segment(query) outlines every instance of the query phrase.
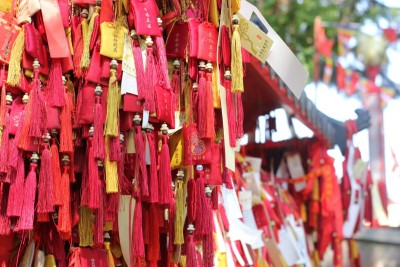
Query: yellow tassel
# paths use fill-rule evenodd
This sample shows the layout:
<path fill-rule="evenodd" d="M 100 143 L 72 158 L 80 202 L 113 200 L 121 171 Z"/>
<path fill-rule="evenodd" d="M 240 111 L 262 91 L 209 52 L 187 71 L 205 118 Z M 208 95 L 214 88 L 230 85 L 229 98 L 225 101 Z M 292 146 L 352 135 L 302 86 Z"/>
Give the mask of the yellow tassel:
<path fill-rule="evenodd" d="M 83 48 L 83 52 L 80 64 L 81 68 L 82 69 L 86 69 L 89 67 L 90 61 L 90 44 L 93 31 L 95 18 L 99 16 L 99 12 L 100 8 L 99 6 L 96 6 L 89 23 L 89 25 L 87 25 L 87 19 L 84 28 L 84 23 L 82 22 L 83 42 L 84 46 Z"/>
<path fill-rule="evenodd" d="M 118 135 L 118 129 L 119 107 L 119 92 L 118 83 L 116 75 L 116 69 L 110 69 L 110 76 L 108 93 L 107 100 L 107 109 L 105 127 L 105 134 L 106 136 L 117 137 Z"/>
<path fill-rule="evenodd" d="M 105 160 L 106 180 L 106 191 L 108 194 L 111 193 L 117 193 L 118 191 L 118 177 L 117 162 L 113 161 L 109 161 L 108 159 L 106 160 Z"/>
<path fill-rule="evenodd" d="M 112 253 L 115 257 L 116 258 L 121 258 L 122 256 L 122 250 L 119 244 L 115 244 L 110 248 L 112 249 L 110 249 Z"/>
<path fill-rule="evenodd" d="M 219 109 L 221 108 L 221 104 L 219 90 L 219 80 L 218 76 L 219 74 L 217 66 L 213 66 L 212 78 L 213 86 L 212 84 L 213 94 L 213 102 L 214 108 Z"/>
<path fill-rule="evenodd" d="M 350 239 L 349 242 L 350 243 L 351 255 L 353 259 L 357 259 L 359 257 L 359 253 L 357 244 L 355 240 L 354 239 Z"/>
<path fill-rule="evenodd" d="M 49 254 L 48 254 L 45 259 L 45 262 L 44 267 L 57 267 L 56 262 L 54 256 L 55 255 Z"/>
<path fill-rule="evenodd" d="M 218 266 L 225 267 L 227 266 L 227 258 L 226 253 L 222 253 L 218 252 L 218 264 L 219 262 Z"/>
<path fill-rule="evenodd" d="M 269 267 L 269 265 L 267 261 L 267 260 L 260 258 L 258 260 L 258 266 L 261 267 Z"/>
<path fill-rule="evenodd" d="M 182 179 L 177 181 L 176 200 L 176 208 L 175 229 L 175 233 L 174 244 L 176 245 L 180 245 L 184 243 L 184 236 L 183 232 L 184 220 L 184 210 L 185 200 L 183 187 L 183 183 Z"/>
<path fill-rule="evenodd" d="M 116 161 L 110 161 L 109 158 L 109 139 L 110 138 L 106 137 L 105 142 L 106 155 L 105 164 L 106 185 L 106 193 L 117 193 L 118 191 L 118 166 Z"/>
<path fill-rule="evenodd" d="M 72 55 L 74 55 L 74 52 L 72 40 L 72 31 L 71 27 L 67 27 L 69 28 L 65 28 L 65 32 L 69 46 L 71 56 Z"/>
<path fill-rule="evenodd" d="M 219 26 L 219 14 L 218 9 L 217 0 L 211 0 L 210 3 L 210 8 L 209 12 L 210 22 L 213 23 L 216 28 L 220 27 Z"/>
<path fill-rule="evenodd" d="M 113 229 L 113 225 L 112 221 L 107 221 L 104 225 L 104 226 L 103 230 L 106 231 L 112 231 Z"/>
<path fill-rule="evenodd" d="M 14 87 L 19 85 L 21 80 L 21 64 L 23 52 L 25 48 L 24 39 L 24 27 L 22 27 L 20 32 L 17 37 L 13 45 L 10 58 L 8 71 L 7 84 Z"/>
<path fill-rule="evenodd" d="M 232 0 L 232 13 L 234 13 L 234 14 L 238 12 L 240 10 L 241 2 L 240 0 Z"/>
<path fill-rule="evenodd" d="M 301 217 L 303 222 L 307 222 L 307 214 L 306 207 L 304 203 L 301 203 L 300 208 Z"/>
<path fill-rule="evenodd" d="M 182 255 L 180 258 L 180 266 L 182 267 L 186 267 L 187 266 L 186 261 L 187 263 L 187 259 L 186 256 Z"/>
<path fill-rule="evenodd" d="M 109 267 L 115 267 L 114 259 L 110 249 L 110 242 L 104 242 L 104 246 L 107 251 L 108 257 Z"/>
<path fill-rule="evenodd" d="M 94 235 L 93 231 L 94 225 L 93 214 L 91 210 L 87 207 L 85 206 L 81 206 L 80 209 L 80 218 L 78 228 L 80 241 L 79 246 L 87 247 L 88 246 L 92 246 L 93 244 L 93 235 Z"/>
<path fill-rule="evenodd" d="M 232 26 L 234 30 L 232 35 L 231 56 L 231 61 L 232 83 L 232 92 L 236 93 L 240 92 L 240 93 L 244 92 L 243 83 L 243 67 L 242 62 L 241 43 L 240 36 L 238 30 L 239 26 L 240 25 L 236 24 Z"/>

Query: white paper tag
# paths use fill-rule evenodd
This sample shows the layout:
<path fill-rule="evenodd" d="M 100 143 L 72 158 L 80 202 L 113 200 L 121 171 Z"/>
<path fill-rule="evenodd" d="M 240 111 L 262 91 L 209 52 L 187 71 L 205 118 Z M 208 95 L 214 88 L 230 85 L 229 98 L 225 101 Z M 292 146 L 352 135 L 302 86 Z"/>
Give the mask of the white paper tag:
<path fill-rule="evenodd" d="M 124 39 L 124 48 L 122 62 L 122 71 L 125 72 L 134 77 L 136 77 L 136 72 L 134 59 L 132 47 L 131 39 L 128 34 L 125 34 Z"/>
<path fill-rule="evenodd" d="M 249 162 L 252 167 L 254 172 L 260 172 L 261 170 L 262 159 L 257 157 L 254 157 L 246 156 L 245 159 L 248 163 Z"/>
<path fill-rule="evenodd" d="M 147 165 L 150 165 L 151 164 L 150 151 L 148 139 L 146 134 L 146 136 L 145 140 L 146 138 L 145 151 L 145 160 Z"/>
<path fill-rule="evenodd" d="M 294 265 L 300 259 L 300 255 L 293 236 L 289 231 L 290 231 L 290 229 L 283 227 L 278 231 L 279 241 L 280 241 L 278 245 L 279 248 L 287 264 L 290 266 Z"/>
<path fill-rule="evenodd" d="M 150 114 L 149 111 L 145 110 L 143 112 L 142 124 L 142 128 L 147 126 L 149 123 L 149 118 Z"/>
<path fill-rule="evenodd" d="M 246 19 L 250 20 L 254 13 L 257 16 L 268 31 L 267 35 L 273 40 L 274 44 L 267 58 L 267 62 L 293 93 L 299 99 L 307 82 L 309 74 L 305 68 L 286 44 L 274 30 L 265 19 L 261 13 L 256 7 L 245 0 L 241 0 L 241 6 L 239 13 Z"/>
<path fill-rule="evenodd" d="M 235 154 L 234 149 L 230 146 L 229 137 L 229 130 L 227 112 L 226 94 L 226 90 L 221 84 L 219 87 L 221 103 L 221 107 L 223 123 L 224 138 L 225 158 L 225 164 L 227 168 L 234 172 L 235 172 Z"/>
<path fill-rule="evenodd" d="M 294 153 L 296 154 L 287 154 L 286 157 L 287 165 L 291 178 L 294 179 L 302 177 L 305 175 L 301 160 L 301 157 L 299 153 Z M 302 182 L 298 183 L 295 183 L 294 186 L 295 190 L 298 192 L 302 190 L 306 187 L 306 182 Z"/>
<path fill-rule="evenodd" d="M 227 189 L 224 184 L 223 186 L 222 184 L 221 191 L 223 198 L 223 203 L 228 219 L 235 218 L 242 218 L 243 216 L 240 207 L 238 199 L 236 193 L 234 189 Z"/>
<path fill-rule="evenodd" d="M 121 90 L 121 95 L 128 93 L 136 95 L 138 95 L 137 81 L 136 77 L 133 76 L 126 72 L 124 72 L 122 73 Z"/>
<path fill-rule="evenodd" d="M 252 192 L 248 190 L 244 190 L 246 191 L 239 191 L 238 196 L 239 194 L 239 201 L 242 207 L 242 211 L 251 210 L 252 208 Z"/>

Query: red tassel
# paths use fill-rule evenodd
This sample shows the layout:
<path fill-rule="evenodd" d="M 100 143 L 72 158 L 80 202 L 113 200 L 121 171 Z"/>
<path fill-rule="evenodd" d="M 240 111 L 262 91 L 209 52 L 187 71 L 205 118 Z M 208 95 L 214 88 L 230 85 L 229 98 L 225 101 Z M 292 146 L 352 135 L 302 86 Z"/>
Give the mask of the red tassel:
<path fill-rule="evenodd" d="M 120 137 L 118 134 L 118 137 L 110 137 L 109 142 L 109 152 L 110 150 L 109 159 L 111 161 L 120 161 L 122 156 L 121 155 L 121 144 Z"/>
<path fill-rule="evenodd" d="M 241 138 L 244 134 L 243 127 L 244 117 L 242 99 L 242 93 L 235 93 L 236 101 L 236 138 Z"/>
<path fill-rule="evenodd" d="M 108 222 L 115 222 L 117 213 L 119 208 L 119 203 L 120 195 L 117 193 L 106 194 L 106 207 L 105 220 Z"/>
<path fill-rule="evenodd" d="M 176 209 L 176 205 L 175 200 L 173 197 L 170 203 L 169 202 L 168 215 L 169 237 L 171 240 L 172 241 L 168 243 L 168 247 L 169 257 L 173 258 L 172 257 L 173 252 L 174 253 L 176 246 L 174 245 L 175 235 L 175 229 Z M 172 258 L 171 261 L 172 263 Z"/>
<path fill-rule="evenodd" d="M 157 156 L 155 140 L 154 132 L 151 131 L 152 129 L 146 133 L 149 145 L 150 159 L 151 163 L 150 164 L 150 177 L 149 181 L 150 185 L 149 193 L 150 197 L 149 199 L 150 203 L 157 203 L 159 200 L 159 189 L 158 185 L 159 183 L 158 179 L 157 166 Z"/>
<path fill-rule="evenodd" d="M 70 161 L 68 156 L 65 154 L 62 160 L 63 164 L 63 172 L 61 178 L 61 185 L 60 183 L 61 191 L 61 195 L 62 203 L 59 209 L 58 216 L 58 231 L 62 240 L 69 240 L 71 237 L 71 230 L 72 226 L 71 221 L 71 207 L 70 184 Z"/>
<path fill-rule="evenodd" d="M 218 198 L 219 192 L 218 194 L 219 188 L 219 186 L 215 186 L 215 187 L 212 191 L 211 198 L 212 208 L 213 210 L 217 210 L 218 208 Z"/>
<path fill-rule="evenodd" d="M 167 132 L 168 128 L 166 124 L 163 124 L 161 128 L 162 134 L 162 145 L 160 153 L 160 160 L 159 175 L 160 183 L 159 200 L 160 204 L 164 204 L 168 205 L 171 201 L 173 197 L 172 186 L 172 179 L 170 161 L 170 156 L 168 144 L 168 137 Z"/>
<path fill-rule="evenodd" d="M 8 201 L 7 210 L 7 216 L 10 217 L 17 217 L 21 216 L 22 207 L 23 203 L 24 181 L 25 176 L 24 169 L 24 161 L 22 156 L 22 152 L 21 151 L 18 155 L 17 162 L 17 169 L 14 171 L 16 172 L 15 176 L 15 180 L 11 182 Z"/>
<path fill-rule="evenodd" d="M 187 183 L 187 207 L 187 211 L 188 221 L 191 223 L 195 222 L 196 218 L 197 211 L 196 202 L 196 191 L 197 193 L 196 187 L 196 183 L 194 179 L 189 179 Z"/>
<path fill-rule="evenodd" d="M 147 52 L 146 63 L 144 79 L 145 77 L 145 93 L 144 91 L 145 97 L 144 110 L 146 110 L 150 112 L 151 113 L 155 112 L 155 108 L 154 87 L 156 79 L 155 66 L 155 61 L 153 53 L 153 43 L 150 36 L 146 38 Z"/>
<path fill-rule="evenodd" d="M 48 88 L 50 91 L 51 98 L 50 103 L 52 107 L 62 107 L 66 104 L 64 96 L 65 89 L 64 88 L 62 73 L 62 68 L 61 59 L 57 58 L 53 58 L 50 70 L 49 77 L 50 79 L 48 84 Z"/>
<path fill-rule="evenodd" d="M 53 188 L 54 184 L 52 172 L 51 159 L 51 155 L 48 142 L 50 138 L 49 133 L 43 137 L 44 144 L 44 148 L 42 152 L 41 162 L 40 169 L 39 177 L 38 194 L 38 198 L 37 213 L 48 213 L 53 212 L 54 208 L 54 190 Z"/>
<path fill-rule="evenodd" d="M 100 160 L 104 160 L 105 156 L 105 147 L 104 130 L 104 126 L 103 111 L 101 101 L 102 94 L 102 90 L 100 86 L 97 86 L 95 90 L 96 97 L 95 98 L 96 104 L 95 102 L 94 121 L 94 133 L 93 140 L 94 156 L 95 158 Z"/>
<path fill-rule="evenodd" d="M 207 121 L 207 87 L 207 82 L 205 76 L 205 65 L 204 61 L 200 61 L 199 68 L 199 73 L 198 94 L 197 116 L 198 121 L 197 122 L 198 126 L 199 133 L 201 137 L 205 137 L 206 135 L 207 125 L 206 127 Z"/>
<path fill-rule="evenodd" d="M 145 197 L 149 196 L 148 182 L 148 178 L 145 157 L 145 145 L 143 141 L 142 130 L 140 124 L 140 119 L 139 115 L 135 115 L 134 120 L 136 124 L 134 128 L 135 128 L 134 135 L 134 141 L 136 150 L 135 163 L 136 164 L 135 169 L 135 180 L 138 185 L 137 188 L 138 192 L 137 192 L 139 196 Z"/>
<path fill-rule="evenodd" d="M 54 205 L 61 205 L 62 201 L 61 192 L 61 172 L 59 154 L 57 143 L 57 141 L 55 137 L 51 138 L 52 143 L 50 148 L 51 160 L 51 170 L 53 178 L 53 182 L 54 186 L 53 185 L 54 191 Z"/>
<path fill-rule="evenodd" d="M 64 98 L 66 102 L 66 105 L 62 108 L 60 116 L 61 125 L 60 140 L 60 152 L 67 153 L 72 153 L 73 151 L 72 129 L 72 119 L 73 105 L 71 97 L 70 97 L 68 92 L 64 92 Z"/>
<path fill-rule="evenodd" d="M 226 90 L 226 97 L 227 113 L 229 130 L 229 134 L 230 146 L 232 147 L 236 147 L 236 123 L 235 112 L 235 108 L 232 97 L 233 93 L 231 91 L 231 75 L 229 70 L 228 69 L 225 73 L 224 86 Z"/>
<path fill-rule="evenodd" d="M 145 256 L 144 251 L 143 231 L 142 224 L 142 203 L 140 199 L 137 199 L 136 202 L 134 213 L 134 222 L 133 237 L 134 241 L 133 248 L 133 253 L 134 257 L 138 258 L 142 258 Z"/>
<path fill-rule="evenodd" d="M 7 111 L 6 98 L 6 83 L 3 81 L 4 77 L 4 67 L 1 71 L 1 73 L 0 77 L 2 85 L 0 103 L 0 126 L 5 126 L 6 124 L 6 115 Z"/>
<path fill-rule="evenodd" d="M 198 115 L 199 107 L 198 109 L 199 101 L 198 84 L 194 82 L 192 85 L 191 109 L 192 109 L 193 118 L 192 118 L 194 122 L 198 122 Z"/>
<path fill-rule="evenodd" d="M 31 158 L 30 170 L 24 184 L 23 201 L 21 215 L 18 220 L 13 231 L 33 230 L 34 214 L 35 201 L 37 181 L 36 180 L 36 173 L 38 157 L 35 152 Z"/>
<path fill-rule="evenodd" d="M 2 125 L 2 130 L 0 152 L 0 178 L 2 173 L 3 173 L 4 177 L 10 176 L 9 175 L 10 170 L 9 166 L 10 144 L 9 138 L 10 122 L 10 112 L 12 100 L 12 96 L 7 94 L 6 98 L 8 98 L 6 108 L 4 125 Z M 8 182 L 10 181 L 6 181 L 4 182 Z M 7 180 L 7 178 L 4 179 Z"/>
<path fill-rule="evenodd" d="M 132 38 L 136 38 L 133 42 L 133 52 L 135 67 L 137 77 L 138 97 L 140 100 L 144 100 L 146 91 L 145 84 L 145 74 L 143 62 L 142 52 L 138 39 L 137 35 L 133 35 L 135 36 Z"/>
<path fill-rule="evenodd" d="M 212 67 L 211 63 L 207 63 L 206 72 L 206 127 L 205 138 L 213 138 L 215 135 L 215 126 L 214 128 L 215 120 L 214 111 L 213 96 L 213 92 L 212 71 Z"/>
<path fill-rule="evenodd" d="M 164 40 L 162 36 L 163 35 L 159 36 L 155 36 L 155 42 L 156 48 L 155 52 L 157 59 L 159 71 L 163 81 L 165 85 L 165 88 L 170 89 L 171 85 L 169 81 L 168 67 L 168 63 L 166 54 L 166 50 Z M 158 21 L 160 28 L 161 33 L 162 31 L 162 20 L 158 17 Z"/>
<path fill-rule="evenodd" d="M 180 69 L 180 64 L 179 60 L 175 60 L 173 64 L 174 66 L 174 70 L 172 78 L 171 83 L 172 92 L 177 96 L 179 96 L 180 92 L 180 77 L 179 73 Z M 179 97 L 176 97 L 175 99 L 176 101 L 175 106 L 175 110 L 178 110 L 179 106 Z"/>
<path fill-rule="evenodd" d="M 211 233 L 204 235 L 203 240 L 203 247 L 202 245 L 203 251 L 203 266 L 206 267 L 213 267 L 214 265 L 214 247 L 212 230 L 211 228 Z"/>
<path fill-rule="evenodd" d="M 83 75 L 82 70 L 80 66 L 80 64 L 83 52 L 84 41 L 83 40 L 82 25 L 83 24 L 79 23 L 73 37 L 74 41 L 73 47 L 74 53 L 73 57 L 74 69 L 74 74 L 76 78 L 81 78 Z M 80 19 L 81 21 L 84 19 Z"/>
<path fill-rule="evenodd" d="M 159 234 L 158 213 L 158 208 L 157 204 L 152 204 L 150 205 L 149 218 L 150 227 L 149 238 L 149 244 L 147 254 L 147 260 L 153 264 L 156 264 L 157 262 L 160 258 L 160 245 Z"/>
<path fill-rule="evenodd" d="M 187 240 L 188 238 L 186 245 L 186 266 L 189 267 L 197 267 L 197 256 L 193 234 L 189 234 Z"/>
<path fill-rule="evenodd" d="M 203 166 L 199 165 L 198 164 L 197 169 L 199 173 L 199 176 L 196 181 L 197 201 L 197 209 L 202 211 L 200 217 L 198 213 L 196 220 L 196 236 L 210 234 L 210 231 L 212 231 L 212 212 L 208 197 L 211 197 L 211 193 L 209 187 L 205 187 L 204 180 L 204 176 L 205 174 L 203 170 Z"/>
<path fill-rule="evenodd" d="M 100 205 L 99 188 L 99 182 L 100 184 L 98 169 L 98 162 L 95 158 L 94 155 L 93 142 L 92 137 L 88 137 L 88 144 L 87 148 L 88 150 L 87 158 L 88 162 L 88 190 L 89 188 L 88 195 L 89 193 L 88 200 L 88 207 L 91 209 L 98 209 Z M 92 131 L 91 134 L 93 134 Z"/>

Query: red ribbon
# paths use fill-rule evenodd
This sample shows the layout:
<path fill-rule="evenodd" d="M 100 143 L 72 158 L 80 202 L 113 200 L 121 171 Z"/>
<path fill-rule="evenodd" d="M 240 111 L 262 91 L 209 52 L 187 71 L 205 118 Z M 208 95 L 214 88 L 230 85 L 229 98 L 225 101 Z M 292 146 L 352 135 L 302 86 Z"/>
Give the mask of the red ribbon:
<path fill-rule="evenodd" d="M 65 33 L 61 14 L 58 2 L 57 0 L 41 0 L 41 7 L 43 11 L 42 14 L 46 32 L 50 53 L 51 58 L 65 58 L 70 56 L 69 45 Z"/>

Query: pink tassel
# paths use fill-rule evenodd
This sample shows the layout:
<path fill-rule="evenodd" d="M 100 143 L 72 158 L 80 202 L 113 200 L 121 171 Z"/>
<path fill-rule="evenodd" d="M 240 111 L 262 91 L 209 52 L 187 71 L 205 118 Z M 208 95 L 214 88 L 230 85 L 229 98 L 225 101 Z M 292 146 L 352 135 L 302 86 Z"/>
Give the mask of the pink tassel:
<path fill-rule="evenodd" d="M 32 89 L 30 95 L 29 101 L 32 102 L 32 111 L 29 130 L 29 137 L 42 138 L 43 131 L 46 127 L 47 120 L 45 102 L 44 103 L 43 95 L 40 88 L 40 82 L 38 76 L 38 69 L 34 69 L 34 78 L 32 82 L 33 84 Z M 38 67 L 34 63 L 34 67 Z"/>
<path fill-rule="evenodd" d="M 150 203 L 157 203 L 159 200 L 159 190 L 158 186 L 159 182 L 158 180 L 157 165 L 157 156 L 155 140 L 154 131 L 153 133 L 151 128 L 146 134 L 149 145 L 150 159 L 151 163 L 150 164 L 150 180 L 149 178 L 150 188 L 149 192 L 150 196 L 150 200 L 149 198 Z"/>
<path fill-rule="evenodd" d="M 142 224 L 142 203 L 140 199 L 137 199 L 136 202 L 134 213 L 134 222 L 133 237 L 134 241 L 133 248 L 133 253 L 134 257 L 138 258 L 142 258 L 145 256 L 144 251 L 143 231 Z"/>
<path fill-rule="evenodd" d="M 236 132 L 237 138 L 241 138 L 244 134 L 243 127 L 244 117 L 242 99 L 242 93 L 237 93 L 235 94 L 236 98 L 236 119 L 237 117 L 236 126 Z"/>
<path fill-rule="evenodd" d="M 147 51 L 145 74 L 144 76 L 145 80 L 145 93 L 144 91 L 145 97 L 144 110 L 146 110 L 150 112 L 151 113 L 155 112 L 155 104 L 154 87 L 156 79 L 155 65 L 155 61 L 153 53 L 153 43 L 150 36 L 146 39 Z"/>
<path fill-rule="evenodd" d="M 34 153 L 31 159 L 30 170 L 27 177 L 25 181 L 24 188 L 23 202 L 22 206 L 21 215 L 18 220 L 15 226 L 14 231 L 34 230 L 33 229 L 34 215 L 34 211 L 36 191 L 37 182 L 36 179 L 36 173 L 38 157 L 37 154 Z"/>
<path fill-rule="evenodd" d="M 140 196 L 145 197 L 149 196 L 148 182 L 148 178 L 146 165 L 145 158 L 145 145 L 143 141 L 142 130 L 140 124 L 140 117 L 136 114 L 134 119 L 135 123 L 134 140 L 136 150 L 135 165 L 136 163 L 135 170 L 135 179 L 138 185 L 137 192 Z"/>
<path fill-rule="evenodd" d="M 93 142 L 92 137 L 88 137 L 88 147 L 87 145 L 88 152 L 87 161 L 88 159 L 88 186 L 89 192 L 88 190 L 89 195 L 88 200 L 88 207 L 91 209 L 98 209 L 100 205 L 99 186 L 100 181 L 99 179 L 98 166 L 98 162 L 95 158 L 94 155 Z"/>
<path fill-rule="evenodd" d="M 48 89 L 50 90 L 51 98 L 50 103 L 52 107 L 62 107 L 66 104 L 64 96 L 64 90 L 65 92 L 63 81 L 62 72 L 62 68 L 61 59 L 57 58 L 53 58 L 52 60 L 52 64 L 50 70 L 49 77 L 50 79 L 48 85 Z"/>
<path fill-rule="evenodd" d="M 54 184 L 52 172 L 51 159 L 51 155 L 48 142 L 51 137 L 48 135 L 43 137 L 44 144 L 44 148 L 42 152 L 41 162 L 40 169 L 39 177 L 38 194 L 38 198 L 37 213 L 48 213 L 53 212 L 54 208 Z"/>
<path fill-rule="evenodd" d="M 64 92 L 64 96 L 66 103 L 66 105 L 62 108 L 60 116 L 61 125 L 60 140 L 60 152 L 67 153 L 72 153 L 73 151 L 72 129 L 72 120 L 73 104 L 68 92 Z"/>
<path fill-rule="evenodd" d="M 84 44 L 82 30 L 82 25 L 80 22 L 75 32 L 74 36 L 74 42 L 73 47 L 74 53 L 73 57 L 74 69 L 74 74 L 76 78 L 81 78 L 83 75 L 82 68 L 81 70 L 80 64 L 83 52 L 83 48 Z"/>
<path fill-rule="evenodd" d="M 171 201 L 173 197 L 172 186 L 172 179 L 170 161 L 170 156 L 168 144 L 168 134 L 167 132 L 168 128 L 166 124 L 163 124 L 161 128 L 162 136 L 162 145 L 160 153 L 159 181 L 160 183 L 159 200 L 160 204 L 168 205 Z"/>
<path fill-rule="evenodd" d="M 165 85 L 165 88 L 170 89 L 171 85 L 169 81 L 168 67 L 168 63 L 166 53 L 165 43 L 163 38 L 162 35 L 160 36 L 156 36 L 155 39 L 155 44 L 157 49 L 155 51 L 158 63 L 158 68 Z M 162 33 L 162 21 L 159 21 L 160 30 Z"/>
<path fill-rule="evenodd" d="M 198 121 L 197 121 L 199 133 L 201 137 L 205 137 L 206 136 L 207 126 L 207 90 L 206 85 L 207 87 L 207 82 L 205 76 L 205 66 L 204 61 L 201 61 L 199 65 L 199 77 L 198 90 L 198 94 L 197 117 Z"/>
<path fill-rule="evenodd" d="M 14 181 L 11 181 L 8 203 L 7 208 L 7 216 L 10 217 L 17 217 L 21 216 L 22 207 L 23 203 L 24 189 L 24 180 L 25 176 L 24 169 L 24 161 L 22 156 L 22 152 L 21 151 L 18 155 L 17 162 L 17 169 L 12 172 L 16 172 Z"/>
<path fill-rule="evenodd" d="M 186 266 L 189 267 L 197 267 L 197 254 L 196 252 L 194 238 L 192 233 L 189 233 L 187 238 L 186 249 Z"/>
<path fill-rule="evenodd" d="M 104 160 L 105 156 L 105 147 L 104 130 L 104 126 L 103 111 L 101 101 L 102 91 L 100 86 L 97 86 L 95 90 L 96 97 L 95 98 L 96 104 L 95 102 L 94 121 L 94 133 L 93 140 L 94 156 L 95 158 L 100 160 Z"/>
<path fill-rule="evenodd" d="M 53 178 L 54 198 L 54 205 L 61 205 L 62 201 L 61 196 L 61 172 L 59 154 L 57 143 L 57 141 L 55 137 L 54 136 L 51 140 L 52 142 L 50 150 L 51 158 L 51 164 L 52 170 L 51 168 Z"/>
<path fill-rule="evenodd" d="M 227 113 L 229 130 L 229 134 L 230 146 L 232 147 L 236 147 L 236 127 L 235 108 L 234 103 L 232 97 L 233 95 L 231 91 L 231 76 L 230 71 L 225 71 L 224 88 L 225 86 L 226 92 L 226 97 Z"/>
<path fill-rule="evenodd" d="M 142 52 L 138 39 L 134 40 L 133 49 L 133 53 L 136 72 L 137 78 L 138 96 L 139 100 L 144 100 L 145 98 L 146 89 L 145 82 L 145 74 L 143 62 Z M 137 38 L 137 35 L 135 35 L 134 38 Z"/>

